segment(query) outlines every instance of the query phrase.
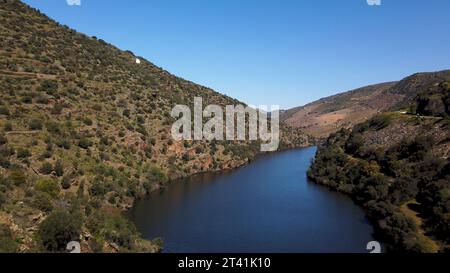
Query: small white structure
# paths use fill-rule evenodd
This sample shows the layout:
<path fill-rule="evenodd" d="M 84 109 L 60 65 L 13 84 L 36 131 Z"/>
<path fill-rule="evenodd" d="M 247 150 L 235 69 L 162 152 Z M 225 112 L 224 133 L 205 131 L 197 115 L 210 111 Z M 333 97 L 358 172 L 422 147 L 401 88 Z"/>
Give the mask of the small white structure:
<path fill-rule="evenodd" d="M 141 60 L 137 58 L 136 59 L 136 64 L 140 64 L 141 62 Z"/>

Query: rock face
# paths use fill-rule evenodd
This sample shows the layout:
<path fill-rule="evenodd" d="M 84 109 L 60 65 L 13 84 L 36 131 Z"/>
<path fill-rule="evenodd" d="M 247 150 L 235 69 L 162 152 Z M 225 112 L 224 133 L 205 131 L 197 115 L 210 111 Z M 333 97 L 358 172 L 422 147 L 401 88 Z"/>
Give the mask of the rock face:
<path fill-rule="evenodd" d="M 322 138 L 326 138 L 332 133 L 336 132 L 342 128 L 350 128 L 357 124 L 365 121 L 383 111 L 391 109 L 400 109 L 409 107 L 419 93 L 433 87 L 437 84 L 446 81 L 450 80 L 450 71 L 446 70 L 438 72 L 415 74 L 397 82 L 384 83 L 365 87 L 319 100 L 307 105 L 289 110 L 282 114 L 282 119 L 284 123 L 296 128 L 300 128 L 307 133 L 315 137 Z M 429 106 L 437 111 L 443 112 L 443 105 L 441 101 L 429 98 Z"/>
<path fill-rule="evenodd" d="M 245 141 L 238 142 L 216 141 L 173 141 L 170 131 L 174 120 L 170 115 L 172 108 L 178 104 L 193 106 L 194 97 L 202 97 L 205 105 L 213 104 L 221 106 L 241 104 L 241 102 L 207 88 L 175 76 L 129 51 L 122 51 L 100 39 L 86 36 L 56 22 L 19 1 L 1 0 L 0 5 L 0 157 L 0 209 L 12 219 L 1 226 L 0 232 L 9 235 L 8 250 L 48 251 L 49 247 L 63 245 L 61 241 L 39 233 L 42 226 L 52 227 L 52 223 L 47 223 L 48 216 L 61 211 L 70 213 L 75 219 L 68 234 L 92 234 L 82 243 L 90 251 L 103 251 L 105 246 L 112 251 L 137 251 L 154 250 L 159 243 L 145 243 L 139 237 L 134 227 L 121 215 L 121 211 L 131 206 L 134 200 L 165 185 L 170 179 L 205 172 L 237 167 L 248 162 L 259 152 L 260 143 Z M 309 139 L 303 132 L 282 126 L 283 148 L 309 146 Z M 59 230 L 52 230 L 57 238 Z"/>

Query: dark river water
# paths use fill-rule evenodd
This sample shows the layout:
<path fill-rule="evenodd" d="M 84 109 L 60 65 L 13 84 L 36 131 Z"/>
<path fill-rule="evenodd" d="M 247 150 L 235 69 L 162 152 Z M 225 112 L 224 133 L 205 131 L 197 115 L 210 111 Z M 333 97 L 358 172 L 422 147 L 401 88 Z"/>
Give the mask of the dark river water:
<path fill-rule="evenodd" d="M 309 182 L 306 173 L 316 152 L 316 147 L 294 150 L 261 156 L 248 166 L 228 172 L 212 174 L 201 174 L 170 185 L 167 189 L 150 195 L 145 199 L 138 202 L 128 215 L 146 239 L 161 237 L 164 241 L 164 252 L 176 253 L 183 252 L 217 252 L 234 253 L 255 252 L 259 253 L 276 252 L 288 253 L 353 252 L 367 252 L 366 247 L 367 243 L 373 240 L 373 230 L 361 209 L 345 196 Z"/>

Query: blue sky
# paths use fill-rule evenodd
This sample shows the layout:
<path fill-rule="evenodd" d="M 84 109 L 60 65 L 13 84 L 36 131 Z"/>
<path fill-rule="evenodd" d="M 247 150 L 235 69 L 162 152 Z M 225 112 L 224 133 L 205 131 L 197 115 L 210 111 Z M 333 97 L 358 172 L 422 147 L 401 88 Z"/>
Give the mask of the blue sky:
<path fill-rule="evenodd" d="M 400 79 L 412 73 L 450 69 L 450 0 L 382 0 L 382 6 L 368 6 L 365 0 L 140 0 L 119 1 L 113 0 L 81 0 L 81 6 L 68 6 L 65 0 L 24 0 L 30 5 L 40 10 L 59 22 L 86 34 L 99 37 L 125 50 L 130 50 L 169 71 L 184 78 L 209 87 L 253 105 L 274 104 L 287 108 L 298 106 L 336 93 L 375 83 Z"/>

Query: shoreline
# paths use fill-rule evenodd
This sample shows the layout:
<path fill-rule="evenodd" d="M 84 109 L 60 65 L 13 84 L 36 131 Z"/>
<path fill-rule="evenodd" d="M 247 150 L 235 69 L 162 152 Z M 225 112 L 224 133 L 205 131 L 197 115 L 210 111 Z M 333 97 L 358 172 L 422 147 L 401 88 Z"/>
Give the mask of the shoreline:
<path fill-rule="evenodd" d="M 314 147 L 319 147 L 316 145 L 307 145 L 309 146 L 290 148 L 280 149 L 276 151 L 272 152 L 268 152 L 260 153 L 256 154 L 253 160 L 248 160 L 241 164 L 239 164 L 234 167 L 226 169 L 214 170 L 203 171 L 194 173 L 186 176 L 182 176 L 171 179 L 167 181 L 166 185 L 159 185 L 150 191 L 141 198 L 135 198 L 131 206 L 124 208 L 123 212 L 127 212 L 133 207 L 134 207 L 136 202 L 141 200 L 160 190 L 166 189 L 166 188 L 175 183 L 181 183 L 182 180 L 204 174 L 219 174 L 223 172 L 229 172 L 237 170 L 246 166 L 257 160 L 262 157 L 274 154 L 290 151 L 304 149 Z"/>
<path fill-rule="evenodd" d="M 199 172 L 190 175 L 169 180 L 164 186 L 158 185 L 158 187 L 155 187 L 141 198 L 135 198 L 133 201 L 131 206 L 126 207 L 122 210 L 122 214 L 126 219 L 130 220 L 128 214 L 131 209 L 137 204 L 135 203 L 147 198 L 151 197 L 150 196 L 158 191 L 164 190 L 176 183 L 183 183 L 183 179 L 191 178 L 200 175 L 209 173 L 212 174 L 218 174 L 226 172 L 231 172 L 247 166 L 253 162 L 265 156 L 296 150 L 307 149 L 307 148 L 316 147 L 316 145 L 307 145 L 309 146 L 290 148 L 280 149 L 276 151 L 272 152 L 259 153 L 255 156 L 253 160 L 249 160 L 232 168 L 218 170 Z M 146 241 L 152 242 L 157 239 L 160 239 L 160 237 L 152 238 L 154 239 L 149 240 L 142 238 L 142 234 L 139 235 L 140 239 Z M 157 249 L 156 253 L 161 253 L 164 248 L 164 241 L 162 246 Z M 135 225 L 132 221 L 131 224 Z"/>

